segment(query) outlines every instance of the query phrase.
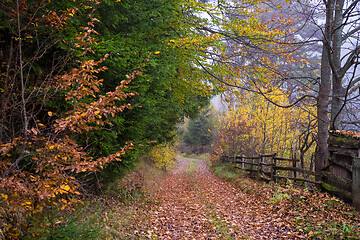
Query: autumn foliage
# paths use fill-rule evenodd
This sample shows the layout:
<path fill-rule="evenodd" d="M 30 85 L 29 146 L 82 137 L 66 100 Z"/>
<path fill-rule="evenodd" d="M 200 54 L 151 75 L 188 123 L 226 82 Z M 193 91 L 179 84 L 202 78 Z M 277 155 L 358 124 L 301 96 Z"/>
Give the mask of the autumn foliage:
<path fill-rule="evenodd" d="M 218 125 L 218 137 L 214 152 L 219 155 L 251 155 L 276 153 L 281 157 L 300 157 L 302 167 L 313 168 L 315 147 L 317 142 L 321 161 L 317 161 L 319 170 L 326 158 L 327 132 L 331 122 L 335 131 L 343 119 L 340 113 L 348 107 L 347 101 L 357 99 L 356 91 L 359 79 L 356 73 L 358 46 L 354 40 L 354 50 L 349 52 L 345 66 L 341 68 L 342 44 L 349 44 L 359 30 L 357 20 L 345 22 L 358 12 L 357 5 L 359 1 L 338 2 L 342 4 L 314 4 L 310 1 L 225 0 L 211 1 L 185 0 L 101 0 L 54 1 L 46 0 L 0 0 L 0 238 L 4 235 L 9 238 L 25 238 L 31 233 L 29 222 L 37 217 L 41 219 L 52 211 L 69 212 L 82 202 L 83 193 L 105 189 L 107 184 L 133 168 L 142 156 L 150 156 L 156 168 L 169 169 L 176 155 L 173 145 L 177 124 L 187 118 L 195 118 L 213 95 L 228 94 L 230 110 L 224 112 Z M 200 117 L 200 123 L 189 124 L 189 134 L 185 139 L 197 149 L 204 150 L 212 144 L 213 128 Z M 37 231 L 32 231 L 32 238 L 42 238 L 44 223 L 40 222 Z M 326 13 L 335 11 L 339 19 L 333 22 Z M 347 89 L 342 86 L 345 74 L 349 82 Z M 331 120 L 327 121 L 330 100 L 331 104 Z M 346 110 L 357 116 L 357 104 L 355 109 Z M 328 49 L 329 40 L 333 44 L 334 52 Z M 321 41 L 324 47 L 322 52 L 317 50 Z M 343 37 L 342 30 L 349 31 Z"/>
<path fill-rule="evenodd" d="M 105 189 L 110 183 L 134 167 L 140 157 L 149 154 L 151 147 L 158 150 L 158 167 L 166 168 L 172 163 L 175 153 L 165 142 L 171 144 L 175 137 L 176 124 L 185 116 L 194 116 L 201 110 L 197 107 L 206 105 L 212 91 L 201 82 L 204 77 L 187 64 L 193 56 L 182 52 L 183 50 L 167 44 L 180 38 L 174 29 L 187 30 L 180 23 L 178 8 L 180 3 L 167 0 L 147 1 L 83 0 L 73 1 L 10 0 L 0 2 L 0 192 L 0 234 L 10 238 L 41 238 L 46 230 L 45 218 L 57 211 L 68 213 L 75 208 L 86 193 Z M 168 154 L 165 162 L 161 162 L 160 154 Z M 165 152 L 154 145 L 164 146 Z M 36 226 L 32 219 L 40 219 Z M 196 78 L 195 85 L 188 84 Z M 54 223 L 53 228 L 62 228 Z"/>
<path fill-rule="evenodd" d="M 220 119 L 219 125 L 219 135 L 214 150 L 218 155 L 228 155 L 232 156 L 236 155 L 253 156 L 260 154 L 270 154 L 277 153 L 279 156 L 291 158 L 295 157 L 300 158 L 303 165 L 309 168 L 313 161 L 313 154 L 315 150 L 314 141 L 316 132 L 313 125 L 316 121 L 313 116 L 315 109 L 312 107 L 304 107 L 282 108 L 276 106 L 258 94 L 246 92 L 241 92 L 233 103 L 234 107 L 226 111 Z M 282 105 L 287 105 L 289 101 L 285 94 L 280 92 L 280 90 L 272 90 L 270 95 L 272 100 Z"/>
<path fill-rule="evenodd" d="M 96 77 L 99 73 L 106 70 L 105 66 L 100 66 L 107 56 L 100 60 L 88 59 L 86 54 L 92 51 L 92 46 L 97 43 L 94 37 L 97 33 L 93 28 L 97 19 L 90 16 L 88 26 L 82 28 L 83 31 L 78 34 L 74 46 L 80 58 L 73 64 L 77 66 L 67 71 L 59 71 L 48 79 L 39 84 L 29 85 L 26 90 L 24 85 L 29 83 L 24 80 L 25 69 L 23 64 L 18 65 L 14 62 L 9 62 L 8 68 L 14 75 L 6 75 L 1 81 L 9 81 L 9 88 L 2 89 L 2 96 L 10 95 L 19 91 L 22 96 L 20 103 L 23 109 L 22 116 L 17 124 L 21 127 L 12 136 L 2 137 L 0 148 L 1 199 L 0 228 L 11 238 L 21 237 L 22 230 L 27 228 L 25 219 L 40 212 L 54 204 L 61 210 L 71 210 L 80 200 L 76 196 L 80 194 L 82 185 L 78 178 L 79 175 L 97 171 L 110 162 L 121 161 L 121 157 L 129 148 L 133 148 L 130 142 L 110 155 L 96 158 L 90 155 L 88 151 L 75 140 L 77 135 L 111 125 L 108 118 L 132 107 L 126 100 L 135 94 L 124 90 L 132 80 L 143 73 L 137 70 L 130 74 L 112 91 L 102 93 L 101 89 L 103 80 Z M 43 109 L 38 110 L 46 116 L 34 113 L 30 114 L 32 104 L 39 104 L 32 98 L 41 97 L 41 101 L 45 103 L 52 100 L 54 96 L 63 98 L 63 104 L 71 106 L 67 111 L 57 113 Z M 59 16 L 55 11 L 51 11 L 45 21 L 35 18 L 30 24 L 43 24 L 51 26 L 56 30 L 66 24 L 67 19 L 75 13 L 74 9 Z M 14 13 L 21 17 L 26 14 L 27 2 L 18 3 L 18 11 Z M 11 98 L 1 110 L 9 113 L 14 106 Z M 21 57 L 23 47 L 20 40 L 15 40 L 14 44 L 18 45 Z M 16 85 L 17 81 L 23 83 Z M 36 95 L 32 93 L 44 93 Z M 1 123 L 5 123 L 5 117 Z"/>
<path fill-rule="evenodd" d="M 167 143 L 169 144 L 163 144 L 153 147 L 150 152 L 148 156 L 149 159 L 154 163 L 155 167 L 156 167 L 163 170 L 170 170 L 170 169 L 175 163 L 175 161 L 177 153 L 176 149 L 176 145 Z"/>

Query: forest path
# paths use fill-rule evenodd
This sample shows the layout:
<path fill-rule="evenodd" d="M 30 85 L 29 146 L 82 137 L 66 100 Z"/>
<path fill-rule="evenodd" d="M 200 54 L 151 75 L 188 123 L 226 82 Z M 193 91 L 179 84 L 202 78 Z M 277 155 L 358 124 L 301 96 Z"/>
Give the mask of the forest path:
<path fill-rule="evenodd" d="M 148 233 L 156 239 L 299 239 L 299 237 L 290 225 L 282 219 L 274 217 L 268 210 L 267 204 L 235 187 L 230 183 L 218 178 L 209 168 L 204 160 L 184 158 L 185 157 L 178 157 L 177 162 L 177 166 L 162 179 L 155 191 L 155 199 L 160 203 L 148 213 L 149 221 L 147 227 Z"/>

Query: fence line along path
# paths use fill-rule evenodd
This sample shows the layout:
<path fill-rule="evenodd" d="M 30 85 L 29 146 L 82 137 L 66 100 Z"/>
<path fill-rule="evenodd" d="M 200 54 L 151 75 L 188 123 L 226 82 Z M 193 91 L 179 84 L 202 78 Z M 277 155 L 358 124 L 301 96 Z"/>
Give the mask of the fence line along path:
<path fill-rule="evenodd" d="M 354 156 L 350 158 L 350 164 L 335 158 L 330 159 L 328 164 L 321 172 L 317 172 L 301 167 L 299 159 L 277 157 L 277 153 L 265 155 L 261 154 L 257 156 L 231 156 L 225 155 L 220 157 L 221 161 L 235 163 L 235 167 L 249 172 L 251 176 L 260 180 L 271 181 L 276 182 L 280 179 L 286 180 L 287 179 L 297 182 L 305 182 L 313 184 L 348 202 L 352 202 L 353 205 L 359 212 L 360 208 L 360 158 Z M 346 171 L 346 176 L 342 173 Z M 334 168 L 338 171 L 333 171 Z"/>

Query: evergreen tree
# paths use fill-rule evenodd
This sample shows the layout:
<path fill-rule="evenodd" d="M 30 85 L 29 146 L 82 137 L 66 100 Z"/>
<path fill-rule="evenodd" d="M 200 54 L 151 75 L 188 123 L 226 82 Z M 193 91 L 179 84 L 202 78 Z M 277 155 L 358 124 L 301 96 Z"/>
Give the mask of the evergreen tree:
<path fill-rule="evenodd" d="M 208 151 L 211 145 L 213 137 L 213 128 L 212 119 L 211 108 L 207 107 L 209 108 L 204 109 L 196 119 L 190 121 L 187 128 L 187 131 L 184 136 L 184 140 L 185 144 L 191 147 L 193 152 L 202 153 Z"/>

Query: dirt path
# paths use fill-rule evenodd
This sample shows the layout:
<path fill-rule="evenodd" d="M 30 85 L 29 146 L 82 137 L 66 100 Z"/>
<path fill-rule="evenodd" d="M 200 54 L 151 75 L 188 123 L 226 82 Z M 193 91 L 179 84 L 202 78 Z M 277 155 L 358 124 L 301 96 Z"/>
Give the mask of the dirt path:
<path fill-rule="evenodd" d="M 178 167 L 172 171 L 161 181 L 160 185 L 155 194 L 156 199 L 159 203 L 149 214 L 150 226 L 146 226 L 150 235 L 157 239 L 300 239 L 292 229 L 294 228 L 280 218 L 274 220 L 274 215 L 267 212 L 268 205 L 256 199 L 236 188 L 230 183 L 220 179 L 213 174 L 209 169 L 205 161 L 196 159 L 189 159 L 178 157 Z"/>

